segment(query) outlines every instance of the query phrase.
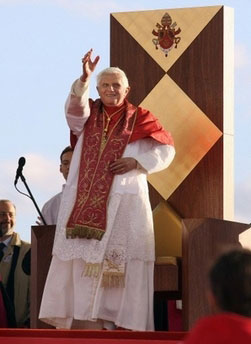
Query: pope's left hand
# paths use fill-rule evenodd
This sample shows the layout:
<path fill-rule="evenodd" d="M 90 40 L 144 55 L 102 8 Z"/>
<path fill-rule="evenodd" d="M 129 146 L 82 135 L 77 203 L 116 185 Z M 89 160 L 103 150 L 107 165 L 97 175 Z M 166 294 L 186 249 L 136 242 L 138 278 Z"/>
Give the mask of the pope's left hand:
<path fill-rule="evenodd" d="M 124 157 L 126 158 L 122 158 L 118 159 L 110 164 L 110 169 L 113 174 L 123 174 L 128 172 L 132 170 L 137 168 L 137 160 L 133 158 L 129 157 Z"/>

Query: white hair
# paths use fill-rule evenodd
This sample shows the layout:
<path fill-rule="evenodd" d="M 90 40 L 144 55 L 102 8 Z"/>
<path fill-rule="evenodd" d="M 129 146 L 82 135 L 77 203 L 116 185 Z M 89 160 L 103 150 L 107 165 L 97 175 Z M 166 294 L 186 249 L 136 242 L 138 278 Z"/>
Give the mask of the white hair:
<path fill-rule="evenodd" d="M 16 207 L 15 204 L 11 201 L 7 199 L 0 199 L 0 204 L 5 203 L 3 204 L 10 203 L 15 209 L 16 211 Z"/>
<path fill-rule="evenodd" d="M 129 84 L 128 79 L 124 71 L 117 67 L 110 67 L 103 70 L 99 73 L 98 74 L 96 78 L 97 80 L 97 85 L 99 86 L 101 78 L 105 75 L 115 74 L 119 74 L 122 82 L 125 87 L 129 87 Z"/>

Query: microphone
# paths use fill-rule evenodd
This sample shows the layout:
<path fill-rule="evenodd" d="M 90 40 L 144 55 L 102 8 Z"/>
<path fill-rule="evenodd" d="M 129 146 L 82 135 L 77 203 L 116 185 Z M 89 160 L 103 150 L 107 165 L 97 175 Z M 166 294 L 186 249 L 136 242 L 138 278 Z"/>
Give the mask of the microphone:
<path fill-rule="evenodd" d="M 14 180 L 14 185 L 16 186 L 18 179 L 22 174 L 23 166 L 24 166 L 26 161 L 24 157 L 20 157 L 20 158 L 18 162 L 18 167 L 16 173 L 15 182 Z"/>

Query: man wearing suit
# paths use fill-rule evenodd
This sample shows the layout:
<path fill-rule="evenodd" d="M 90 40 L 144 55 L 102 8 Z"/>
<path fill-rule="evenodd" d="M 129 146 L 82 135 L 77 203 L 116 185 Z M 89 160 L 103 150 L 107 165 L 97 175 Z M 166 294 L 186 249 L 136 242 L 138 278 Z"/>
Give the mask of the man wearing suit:
<path fill-rule="evenodd" d="M 29 298 L 30 280 L 30 244 L 21 240 L 19 234 L 14 231 L 16 219 L 16 209 L 14 204 L 8 200 L 0 200 L 0 273 L 4 287 L 12 304 L 14 309 L 17 327 L 29 327 L 30 297 Z"/>

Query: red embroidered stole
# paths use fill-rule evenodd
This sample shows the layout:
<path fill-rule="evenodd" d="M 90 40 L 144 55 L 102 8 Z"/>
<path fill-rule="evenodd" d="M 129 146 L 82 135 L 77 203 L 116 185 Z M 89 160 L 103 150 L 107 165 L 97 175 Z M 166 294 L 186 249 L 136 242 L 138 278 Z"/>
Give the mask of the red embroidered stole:
<path fill-rule="evenodd" d="M 111 162 L 121 157 L 130 139 L 133 130 L 137 115 L 136 107 L 126 102 L 126 108 L 119 118 L 109 131 L 108 137 L 104 138 L 104 129 L 105 121 L 102 112 L 102 102 L 98 99 L 91 105 L 91 114 L 85 125 L 83 143 L 80 161 L 80 165 L 77 192 L 75 204 L 68 221 L 66 228 L 66 238 L 76 238 L 76 237 L 101 240 L 105 232 L 106 227 L 107 201 L 114 176 L 110 171 L 109 166 Z"/>

